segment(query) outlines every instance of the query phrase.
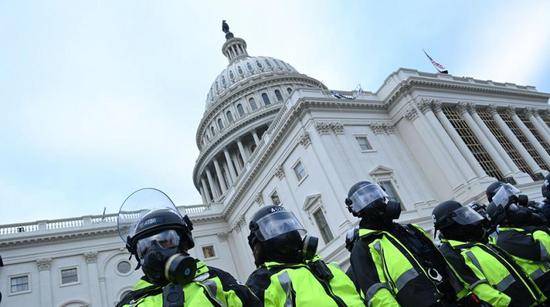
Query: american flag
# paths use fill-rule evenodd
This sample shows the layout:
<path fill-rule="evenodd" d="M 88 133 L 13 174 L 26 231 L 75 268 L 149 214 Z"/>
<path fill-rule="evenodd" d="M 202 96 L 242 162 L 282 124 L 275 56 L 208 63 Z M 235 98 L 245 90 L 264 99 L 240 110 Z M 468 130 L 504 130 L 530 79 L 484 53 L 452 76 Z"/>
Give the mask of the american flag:
<path fill-rule="evenodd" d="M 432 58 L 429 56 L 425 50 L 423 50 L 423 51 L 428 58 L 439 73 L 448 74 L 448 70 L 442 65 L 437 62 Z"/>

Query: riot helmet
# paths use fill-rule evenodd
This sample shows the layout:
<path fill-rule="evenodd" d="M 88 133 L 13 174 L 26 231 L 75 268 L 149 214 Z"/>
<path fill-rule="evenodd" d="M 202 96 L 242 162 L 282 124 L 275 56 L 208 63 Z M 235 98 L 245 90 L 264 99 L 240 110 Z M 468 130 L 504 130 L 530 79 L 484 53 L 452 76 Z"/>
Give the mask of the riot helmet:
<path fill-rule="evenodd" d="M 548 200 L 550 200 L 550 174 L 548 174 L 544 179 L 543 183 L 541 187 L 541 193 L 544 198 Z"/>
<path fill-rule="evenodd" d="M 439 230 L 444 238 L 462 241 L 486 241 L 486 231 L 483 224 L 484 218 L 475 210 L 469 206 L 463 206 L 459 203 L 453 200 L 449 200 L 441 203 L 435 207 L 432 213 L 432 217 L 434 221 L 434 227 L 437 234 Z"/>
<path fill-rule="evenodd" d="M 499 188 L 503 185 L 503 183 L 499 181 L 495 182 L 494 182 L 487 187 L 486 190 L 486 196 L 488 201 L 491 202 L 494 196 L 497 192 Z"/>
<path fill-rule="evenodd" d="M 248 237 L 248 242 L 254 254 L 256 266 L 259 266 L 267 261 L 274 261 L 286 263 L 299 263 L 314 257 L 317 248 L 318 240 L 316 237 L 306 235 L 307 231 L 292 212 L 288 211 L 284 207 L 272 205 L 261 208 L 254 214 L 249 224 L 250 233 Z"/>
<path fill-rule="evenodd" d="M 152 188 L 144 188 L 136 191 L 126 198 L 121 207 L 117 219 L 118 231 L 121 238 L 125 243 L 128 250 L 138 261 L 137 269 L 141 266 L 147 278 L 154 284 L 163 284 L 167 283 L 171 274 L 167 268 L 180 269 L 182 263 L 191 264 L 192 260 L 188 259 L 187 251 L 193 247 L 194 243 L 191 233 L 193 226 L 187 215 L 182 215 L 168 196 L 160 190 Z M 186 278 L 195 273 L 191 270 L 186 270 Z M 172 257 L 183 254 L 181 257 Z M 181 273 L 177 278 L 181 278 Z"/>
<path fill-rule="evenodd" d="M 345 200 L 345 203 L 349 211 L 355 216 L 372 220 L 382 220 L 387 223 L 399 218 L 401 211 L 401 204 L 398 202 L 390 201 L 388 195 L 384 189 L 377 184 L 366 181 L 362 181 L 353 185 L 348 192 L 348 196 Z"/>
<path fill-rule="evenodd" d="M 544 223 L 544 218 L 528 207 L 528 196 L 520 194 L 520 190 L 509 184 L 502 184 L 494 194 L 491 202 L 487 208 L 487 212 L 494 226 L 500 225 L 521 226 L 526 226 L 539 225 Z"/>

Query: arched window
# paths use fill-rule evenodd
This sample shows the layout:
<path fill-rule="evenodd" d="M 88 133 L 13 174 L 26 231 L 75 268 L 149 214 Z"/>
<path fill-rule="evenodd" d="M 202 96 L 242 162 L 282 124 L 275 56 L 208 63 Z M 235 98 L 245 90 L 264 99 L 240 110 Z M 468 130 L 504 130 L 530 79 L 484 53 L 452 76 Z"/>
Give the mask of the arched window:
<path fill-rule="evenodd" d="M 237 110 L 240 117 L 244 116 L 244 109 L 242 105 L 243 104 L 238 104 L 237 106 Z"/>
<path fill-rule="evenodd" d="M 221 118 L 218 118 L 217 122 L 219 130 L 222 130 L 224 128 Z"/>
<path fill-rule="evenodd" d="M 229 111 L 227 111 L 226 114 L 227 118 L 230 124 L 231 123 L 233 122 L 233 117 L 231 112 Z"/>
<path fill-rule="evenodd" d="M 250 98 L 249 101 L 250 106 L 252 111 L 253 111 L 257 109 L 257 106 L 255 102 L 254 98 Z"/>
<path fill-rule="evenodd" d="M 280 91 L 277 89 L 276 88 L 275 93 L 276 97 L 278 102 L 282 102 L 283 100 L 283 98 Z"/>
<path fill-rule="evenodd" d="M 211 132 L 212 138 L 215 134 L 215 131 L 214 126 L 211 126 L 210 130 L 211 128 Z"/>
<path fill-rule="evenodd" d="M 292 90 L 289 86 L 287 89 L 288 94 L 291 94 L 292 92 Z"/>
<path fill-rule="evenodd" d="M 270 101 L 268 95 L 266 93 L 262 93 L 261 98 L 262 96 L 263 101 L 266 106 L 269 105 L 270 105 Z"/>

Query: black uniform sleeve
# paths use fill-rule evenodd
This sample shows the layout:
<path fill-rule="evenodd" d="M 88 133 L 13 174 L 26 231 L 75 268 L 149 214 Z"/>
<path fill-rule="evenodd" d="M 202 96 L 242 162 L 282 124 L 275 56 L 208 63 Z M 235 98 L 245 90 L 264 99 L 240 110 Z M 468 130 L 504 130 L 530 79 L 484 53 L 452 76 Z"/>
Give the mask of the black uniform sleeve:
<path fill-rule="evenodd" d="M 208 266 L 211 276 L 215 276 L 219 278 L 225 291 L 233 290 L 241 300 L 244 306 L 251 306 L 255 307 L 257 306 L 261 306 L 259 299 L 254 294 L 247 286 L 238 283 L 236 279 L 229 273 L 218 268 Z"/>
<path fill-rule="evenodd" d="M 251 274 L 246 282 L 246 287 L 247 285 L 261 302 L 263 305 L 264 299 L 264 295 L 265 291 L 269 286 L 271 281 L 270 280 L 272 273 L 267 269 L 263 267 L 260 267 Z"/>
<path fill-rule="evenodd" d="M 533 240 L 532 236 L 522 231 L 510 230 L 499 232 L 497 239 L 497 246 L 512 255 L 521 258 L 536 261 L 541 261 L 541 257 L 540 248 L 539 244 Z"/>
<path fill-rule="evenodd" d="M 375 264 L 374 263 L 367 243 L 363 240 L 358 240 L 355 244 L 351 253 L 350 259 L 351 265 L 350 275 L 355 276 L 352 280 L 355 284 L 356 288 L 366 295 L 370 287 L 380 282 Z"/>
<path fill-rule="evenodd" d="M 447 243 L 443 243 L 439 249 L 440 251 L 447 261 L 464 282 L 469 285 L 474 285 L 480 281 L 473 271 L 467 266 L 463 257 Z"/>

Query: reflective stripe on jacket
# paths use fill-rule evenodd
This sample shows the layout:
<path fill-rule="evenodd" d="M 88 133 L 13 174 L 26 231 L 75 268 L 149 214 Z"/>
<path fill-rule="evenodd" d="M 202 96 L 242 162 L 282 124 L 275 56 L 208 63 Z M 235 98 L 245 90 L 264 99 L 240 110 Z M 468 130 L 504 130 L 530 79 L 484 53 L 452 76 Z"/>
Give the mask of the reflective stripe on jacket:
<path fill-rule="evenodd" d="M 536 228 L 532 229 L 526 228 L 499 227 L 496 238 L 493 242 L 495 245 L 504 250 L 513 257 L 514 261 L 532 278 L 540 289 L 546 296 L 550 296 L 550 235 L 545 231 Z"/>
<path fill-rule="evenodd" d="M 312 306 L 316 307 L 360 306 L 365 306 L 353 283 L 345 273 L 335 265 L 331 264 L 326 265 L 334 277 L 327 280 L 315 275 L 307 264 L 286 264 L 274 262 L 267 262 L 262 267 L 273 273 L 269 278 L 269 282 L 263 294 L 264 300 L 264 306 L 276 306 L 287 307 L 296 306 L 301 307 Z"/>
<path fill-rule="evenodd" d="M 471 285 L 474 292 L 483 300 L 495 306 L 506 306 L 506 298 L 499 293 L 503 293 L 516 304 L 520 303 L 526 306 L 535 305 L 543 301 L 543 298 L 535 285 L 532 281 L 512 259 L 504 252 L 481 243 L 468 243 L 452 240 L 445 240 L 451 247 L 460 253 L 469 269 L 473 272 L 480 282 L 479 284 L 487 283 L 498 292 L 492 290 L 488 288 L 477 288 L 475 284 Z"/>
<path fill-rule="evenodd" d="M 212 275 L 207 265 L 200 261 L 197 264 L 197 270 L 194 281 L 188 284 L 183 287 L 185 306 L 221 306 L 235 306 L 240 307 L 245 305 L 237 294 L 233 289 L 224 289 L 220 277 Z M 130 305 L 124 306 L 154 307 L 159 307 L 163 306 L 163 296 L 161 292 L 159 294 L 147 296 Z M 135 291 L 152 285 L 143 280 L 139 280 L 134 286 Z"/>
<path fill-rule="evenodd" d="M 351 260 L 354 273 L 361 289 L 361 294 L 370 305 L 379 306 L 430 306 L 437 303 L 443 298 L 444 294 L 439 292 L 435 284 L 414 254 L 398 239 L 388 231 L 360 228 L 359 233 L 360 238 L 354 247 Z M 416 225 L 398 226 L 399 227 L 413 227 L 421 236 L 414 236 L 420 240 L 419 244 L 431 244 L 435 253 L 440 253 L 423 230 Z M 452 276 L 449 282 L 455 289 L 458 300 L 470 294 L 470 292 L 458 283 L 456 276 Z M 455 274 L 447 263 L 448 274 Z M 370 271 L 375 270 L 374 276 Z"/>

